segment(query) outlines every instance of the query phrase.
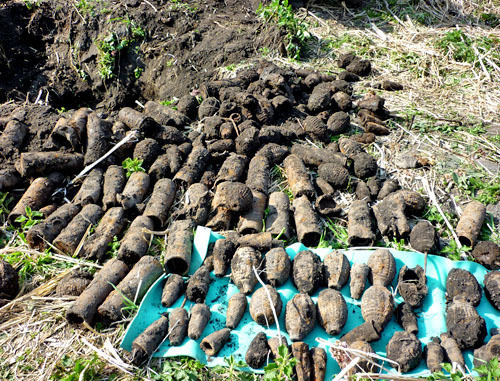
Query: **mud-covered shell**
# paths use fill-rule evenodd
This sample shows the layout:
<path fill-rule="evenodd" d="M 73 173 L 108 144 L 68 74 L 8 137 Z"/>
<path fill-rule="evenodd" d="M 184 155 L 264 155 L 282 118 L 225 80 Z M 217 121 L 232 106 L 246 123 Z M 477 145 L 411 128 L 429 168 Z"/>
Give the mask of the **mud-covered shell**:
<path fill-rule="evenodd" d="M 370 360 L 367 358 L 362 359 L 357 365 L 360 367 L 355 367 L 356 373 L 361 372 L 371 372 L 376 371 L 377 367 L 374 363 L 378 363 L 378 360 L 372 357 Z M 361 340 L 357 340 L 350 344 L 349 347 L 351 349 L 361 351 L 367 353 L 375 354 L 375 352 L 369 343 L 365 341 Z"/>
<path fill-rule="evenodd" d="M 396 265 L 395 260 L 393 256 L 389 250 L 385 249 L 377 249 L 372 253 L 368 259 L 367 263 L 371 270 L 369 277 L 373 285 L 386 287 L 391 284 L 395 276 L 396 272 Z"/>
<path fill-rule="evenodd" d="M 226 314 L 226 327 L 231 329 L 235 329 L 238 325 L 242 318 L 246 310 L 247 306 L 247 299 L 246 295 L 240 292 L 235 294 L 231 296 L 228 302 Z"/>
<path fill-rule="evenodd" d="M 249 308 L 252 319 L 260 325 L 265 326 L 272 325 L 275 321 L 273 310 L 273 308 L 279 318 L 282 308 L 282 301 L 280 296 L 274 287 L 267 285 L 255 291 L 251 298 Z"/>
<path fill-rule="evenodd" d="M 7 299 L 12 299 L 16 296 L 19 291 L 19 277 L 17 272 L 9 263 L 5 261 L 0 259 L 0 298 Z"/>
<path fill-rule="evenodd" d="M 405 265 L 399 270 L 398 281 L 398 291 L 408 305 L 414 308 L 420 306 L 428 293 L 428 288 L 426 284 L 426 277 L 423 268 L 418 265 L 414 268 L 410 268 Z"/>
<path fill-rule="evenodd" d="M 337 290 L 341 290 L 342 288 L 348 281 L 351 267 L 349 261 L 346 256 L 342 253 L 334 250 L 326 255 L 324 259 L 324 276 L 329 288 L 333 288 Z"/>
<path fill-rule="evenodd" d="M 485 275 L 484 280 L 484 285 L 485 295 L 489 301 L 496 309 L 500 311 L 500 271 L 491 271 Z"/>
<path fill-rule="evenodd" d="M 456 341 L 461 349 L 477 348 L 481 346 L 487 334 L 485 320 L 479 315 L 474 307 L 462 298 L 455 298 L 453 302 L 448 306 L 446 320 L 447 330 Z"/>
<path fill-rule="evenodd" d="M 213 207 L 223 207 L 231 211 L 240 212 L 248 210 L 252 206 L 253 196 L 249 187 L 243 183 L 235 182 L 225 181 L 218 184 L 213 201 Z"/>
<path fill-rule="evenodd" d="M 370 269 L 368 265 L 363 263 L 353 263 L 350 273 L 350 290 L 352 298 L 358 300 L 360 299 L 365 289 L 366 282 Z"/>
<path fill-rule="evenodd" d="M 318 320 L 321 325 L 329 335 L 336 335 L 340 333 L 347 320 L 348 312 L 346 303 L 344 298 L 339 291 L 331 289 L 326 289 L 321 291 L 318 297 Z"/>
<path fill-rule="evenodd" d="M 466 270 L 457 268 L 453 268 L 448 274 L 446 282 L 446 300 L 448 304 L 456 298 L 462 298 L 472 305 L 475 306 L 479 305 L 482 294 L 481 287 L 473 274 Z"/>
<path fill-rule="evenodd" d="M 372 320 L 378 323 L 383 327 L 385 327 L 392 317 L 394 310 L 394 300 L 392 294 L 387 288 L 380 286 L 370 286 L 364 293 L 361 300 L 361 311 L 363 319 L 366 321 Z"/>
<path fill-rule="evenodd" d="M 287 303 L 285 313 L 285 327 L 292 341 L 302 341 L 306 335 L 313 330 L 316 322 L 316 306 L 310 296 L 304 293 L 297 294 Z"/>
<path fill-rule="evenodd" d="M 257 283 L 257 279 L 253 270 L 253 266 L 258 270 L 261 260 L 261 256 L 259 252 L 250 247 L 239 247 L 236 251 L 231 261 L 231 279 L 241 292 L 248 294 L 252 292 Z"/>
<path fill-rule="evenodd" d="M 307 116 L 303 123 L 305 130 L 309 134 L 313 137 L 323 141 L 329 137 L 329 132 L 325 123 L 319 118 L 315 116 Z"/>
<path fill-rule="evenodd" d="M 398 362 L 399 365 L 402 372 L 407 372 L 417 367 L 422 358 L 422 344 L 415 335 L 404 331 L 397 331 L 389 341 L 386 347 L 387 357 L 392 360 Z M 391 364 L 391 366 L 396 367 L 395 365 Z"/>
<path fill-rule="evenodd" d="M 265 256 L 265 271 L 263 275 L 264 281 L 275 287 L 278 287 L 284 284 L 288 279 L 290 275 L 291 269 L 291 262 L 289 256 L 283 248 L 274 248 L 269 251 Z"/>
<path fill-rule="evenodd" d="M 307 293 L 311 295 L 318 289 L 323 282 L 323 265 L 319 256 L 316 254 L 308 250 L 304 250 L 297 254 L 293 262 L 293 282 L 297 289 L 301 292 Z"/>

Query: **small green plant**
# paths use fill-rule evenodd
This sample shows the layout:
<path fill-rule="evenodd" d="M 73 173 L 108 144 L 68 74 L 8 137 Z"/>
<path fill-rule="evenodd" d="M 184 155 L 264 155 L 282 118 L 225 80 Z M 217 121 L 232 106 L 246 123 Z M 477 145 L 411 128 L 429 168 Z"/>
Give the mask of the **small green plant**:
<path fill-rule="evenodd" d="M 500 380 L 500 365 L 498 357 L 493 357 L 490 361 L 479 366 L 474 368 L 474 369 L 480 376 L 478 381 L 496 381 Z"/>
<path fill-rule="evenodd" d="M 451 239 L 448 245 L 443 248 L 440 253 L 445 255 L 450 259 L 456 261 L 462 260 L 463 255 L 464 256 L 469 257 L 469 254 L 472 249 L 471 247 L 463 245 L 460 248 L 457 243 L 454 239 Z"/>
<path fill-rule="evenodd" d="M 95 16 L 95 12 L 96 4 L 93 0 L 79 0 L 75 5 L 78 10 L 83 17 L 89 16 L 93 17 Z"/>
<path fill-rule="evenodd" d="M 137 67 L 134 70 L 134 77 L 137 79 L 139 79 L 143 72 L 143 68 Z"/>
<path fill-rule="evenodd" d="M 25 5 L 27 9 L 31 11 L 40 6 L 40 0 L 30 1 L 32 0 L 24 0 Z"/>
<path fill-rule="evenodd" d="M 117 236 L 113 236 L 113 240 L 108 245 L 109 249 L 106 254 L 112 257 L 116 257 L 117 254 L 120 247 L 120 241 L 119 241 Z"/>
<path fill-rule="evenodd" d="M 292 377 L 297 360 L 288 352 L 288 348 L 284 345 L 279 345 L 278 350 L 279 356 L 275 360 L 275 362 L 270 363 L 264 368 L 264 372 L 263 381 L 273 381 L 292 380 Z"/>
<path fill-rule="evenodd" d="M 0 215 L 2 218 L 2 222 L 5 222 L 5 216 L 9 214 L 9 205 L 12 201 L 13 199 L 9 194 L 8 192 L 0 192 Z"/>
<path fill-rule="evenodd" d="M 143 160 L 139 159 L 127 158 L 122 162 L 122 166 L 126 171 L 126 177 L 128 178 L 135 172 L 145 172 L 145 170 L 142 166 Z"/>
<path fill-rule="evenodd" d="M 296 17 L 288 0 L 272 0 L 270 4 L 265 6 L 261 2 L 256 12 L 259 16 L 263 18 L 266 23 L 275 23 L 286 31 L 286 45 L 285 47 L 288 57 L 292 59 L 297 60 L 301 58 L 306 44 L 309 39 L 311 39 L 311 35 L 308 31 L 308 25 L 303 21 Z"/>
<path fill-rule="evenodd" d="M 459 176 L 453 171 L 452 178 L 458 189 L 463 193 L 485 204 L 494 204 L 500 200 L 500 183 L 494 178 L 490 180 L 488 179 L 486 174 L 480 172 L 470 173 L 466 175 Z"/>
<path fill-rule="evenodd" d="M 183 358 L 179 360 L 171 359 L 164 362 L 162 366 L 161 371 L 153 375 L 152 378 L 153 380 L 164 381 L 176 381 L 180 380 L 187 381 L 193 381 L 200 380 L 202 375 L 201 372 L 205 369 L 205 365 L 196 360 L 187 358 Z"/>
<path fill-rule="evenodd" d="M 91 358 L 80 358 L 74 359 L 67 355 L 64 355 L 60 361 L 59 361 L 50 378 L 51 380 L 68 381 L 92 381 L 101 379 L 101 375 L 106 365 L 106 363 L 99 358 L 95 352 Z"/>
<path fill-rule="evenodd" d="M 28 206 L 26 206 L 25 211 L 25 215 L 21 215 L 15 219 L 15 223 L 16 222 L 21 224 L 21 230 L 24 232 L 28 230 L 33 226 L 39 223 L 43 217 L 42 213 L 38 211 L 34 211 Z"/>
<path fill-rule="evenodd" d="M 390 247 L 391 247 L 399 251 L 400 251 L 404 250 L 405 246 L 405 241 L 402 237 L 399 241 L 395 236 L 392 241 L 389 243 Z"/>
<path fill-rule="evenodd" d="M 168 100 L 160 101 L 160 104 L 171 107 L 173 109 L 177 110 L 177 107 L 175 105 L 178 101 L 179 99 L 176 97 L 171 98 L 173 99 Z"/>

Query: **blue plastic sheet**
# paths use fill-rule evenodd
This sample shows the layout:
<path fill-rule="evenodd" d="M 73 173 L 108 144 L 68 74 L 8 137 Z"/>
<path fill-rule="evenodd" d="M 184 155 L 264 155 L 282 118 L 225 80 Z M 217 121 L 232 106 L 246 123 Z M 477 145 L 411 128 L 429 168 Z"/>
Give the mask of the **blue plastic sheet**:
<path fill-rule="evenodd" d="M 238 292 L 237 287 L 230 282 L 229 276 L 220 279 L 211 274 L 212 281 L 206 300 L 212 313 L 210 321 L 201 338 L 196 341 L 186 338 L 181 346 L 170 347 L 167 339 L 153 356 L 158 357 L 190 356 L 211 367 L 226 364 L 224 358 L 233 355 L 235 359 L 244 361 L 245 354 L 252 339 L 259 332 L 264 330 L 269 338 L 277 335 L 276 323 L 268 328 L 260 326 L 251 319 L 248 309 L 237 329 L 233 330 L 229 340 L 216 357 L 208 358 L 199 346 L 202 338 L 215 331 L 225 327 L 225 319 L 227 302 L 232 295 Z M 427 266 L 427 283 L 429 292 L 421 309 L 417 311 L 419 332 L 417 336 L 425 346 L 433 336 L 437 336 L 446 331 L 445 306 L 445 285 L 448 272 L 453 268 L 460 268 L 470 271 L 482 286 L 484 276 L 488 271 L 477 263 L 466 261 L 451 261 L 445 258 L 429 254 Z M 161 305 L 161 295 L 167 276 L 164 275 L 155 282 L 145 296 L 135 317 L 129 326 L 120 346 L 130 352 L 133 340 L 164 312 L 181 306 L 182 297 L 171 307 L 167 309 Z M 313 331 L 308 334 L 304 341 L 311 346 L 319 346 L 327 349 L 324 344 L 317 343 L 316 338 L 322 338 L 333 343 L 348 331 L 364 322 L 361 315 L 360 302 L 351 298 L 348 284 L 341 290 L 348 307 L 348 320 L 340 335 L 330 336 L 317 324 Z M 194 272 L 203 261 L 210 243 L 223 237 L 203 227 L 198 227 L 196 232 L 190 274 Z M 424 266 L 424 255 L 420 253 L 391 250 L 396 260 L 397 272 L 405 264 L 410 267 Z M 500 326 L 500 316 L 483 295 L 477 310 L 485 320 L 488 329 Z M 379 355 L 385 356 L 385 346 L 396 330 L 402 330 L 393 317 L 391 321 L 384 330 L 380 340 L 370 344 Z M 290 342 L 285 330 L 284 316 L 286 303 L 298 292 L 290 280 L 278 289 L 284 306 L 279 318 L 280 329 Z M 373 250 L 363 250 L 349 249 L 343 251 L 351 263 L 366 263 Z M 328 355 L 326 379 L 330 379 L 340 371 L 336 361 Z M 285 248 L 292 261 L 297 253 L 307 248 L 299 242 Z M 417 376 L 426 376 L 430 374 L 423 360 L 418 367 L 407 374 Z M 467 368 L 472 369 L 472 351 L 464 351 Z M 332 248 L 310 249 L 323 258 Z M 399 294 L 395 299 L 396 305 L 403 301 Z M 319 291 L 311 297 L 316 303 Z M 188 301 L 185 306 L 188 310 L 192 304 Z M 397 275 L 391 287 L 396 287 Z M 262 373 L 263 369 L 251 371 Z M 247 298 L 249 303 L 251 295 Z M 490 338 L 489 333 L 486 342 Z"/>

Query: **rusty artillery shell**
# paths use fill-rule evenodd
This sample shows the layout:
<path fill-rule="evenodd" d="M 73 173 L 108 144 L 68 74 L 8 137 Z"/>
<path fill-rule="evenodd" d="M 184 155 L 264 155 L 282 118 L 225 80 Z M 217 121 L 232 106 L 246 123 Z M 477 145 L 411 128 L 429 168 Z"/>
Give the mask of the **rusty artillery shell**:
<path fill-rule="evenodd" d="M 295 367 L 297 376 L 297 381 L 310 381 L 313 373 L 312 364 L 311 358 L 309 350 L 309 345 L 303 342 L 296 342 L 291 344 L 292 350 L 292 356 L 298 360 Z"/>
<path fill-rule="evenodd" d="M 363 319 L 367 322 L 372 320 L 384 327 L 385 327 L 390 320 L 392 316 L 394 308 L 394 302 L 392 294 L 387 288 L 380 286 L 370 286 L 364 293 L 361 300 L 361 311 Z"/>
<path fill-rule="evenodd" d="M 185 115 L 177 110 L 172 108 L 153 101 L 148 101 L 145 105 L 144 113 L 149 116 L 153 118 L 158 124 L 165 126 L 173 126 L 178 128 L 182 128 L 186 125 L 190 123 L 189 118 Z"/>
<path fill-rule="evenodd" d="M 336 163 L 323 163 L 318 168 L 318 175 L 322 178 L 326 180 L 333 188 L 338 189 L 344 189 L 347 185 L 349 181 L 349 173 L 346 168 L 341 166 Z"/>
<path fill-rule="evenodd" d="M 133 172 L 129 178 L 123 190 L 123 192 L 117 195 L 117 200 L 122 206 L 124 210 L 128 210 L 134 208 L 143 201 L 149 189 L 150 184 L 150 180 L 149 175 L 143 172 Z"/>
<path fill-rule="evenodd" d="M 113 290 L 113 285 L 118 285 L 122 279 L 126 276 L 129 271 L 128 266 L 123 262 L 114 258 L 107 262 L 95 276 L 90 284 L 67 311 L 66 316 L 69 323 L 78 324 L 84 321 L 91 324 L 93 321 L 98 308 Z"/>
<path fill-rule="evenodd" d="M 298 156 L 291 154 L 285 159 L 283 163 L 288 182 L 294 198 L 299 198 L 304 195 L 311 199 L 315 196 L 314 188 L 311 181 L 309 174 L 302 160 Z"/>
<path fill-rule="evenodd" d="M 267 343 L 267 335 L 263 332 L 259 332 L 252 340 L 249 346 L 245 356 L 245 361 L 250 367 L 255 369 L 260 368 L 263 366 L 268 356 L 270 350 Z"/>
<path fill-rule="evenodd" d="M 106 120 L 100 119 L 94 111 L 87 116 L 87 146 L 83 164 L 86 166 L 96 161 L 106 154 L 110 147 L 108 142 L 109 142 L 112 135 L 112 123 Z"/>
<path fill-rule="evenodd" d="M 236 246 L 232 241 L 225 239 L 220 239 L 215 242 L 214 247 L 212 252 L 214 259 L 214 272 L 217 277 L 221 277 L 225 276 L 228 269 L 230 265 L 231 260 L 236 250 Z"/>
<path fill-rule="evenodd" d="M 477 201 L 472 201 L 465 208 L 456 228 L 456 233 L 462 245 L 473 247 L 475 244 L 481 230 L 486 214 L 486 207 L 481 203 Z"/>
<path fill-rule="evenodd" d="M 242 183 L 225 181 L 219 184 L 218 183 L 213 201 L 213 207 L 217 208 L 221 207 L 231 211 L 240 212 L 244 212 L 252 208 L 253 198 L 252 192 L 249 187 Z"/>
<path fill-rule="evenodd" d="M 269 326 L 275 323 L 275 320 L 273 310 L 279 318 L 282 308 L 282 301 L 280 296 L 274 287 L 267 285 L 255 291 L 251 298 L 249 309 L 252 319 L 260 325 L 265 326 Z"/>
<path fill-rule="evenodd" d="M 66 254 L 72 255 L 80 243 L 90 225 L 95 225 L 103 215 L 102 209 L 97 205 L 91 204 L 83 207 L 82 209 L 58 235 L 53 242 L 54 246 Z"/>
<path fill-rule="evenodd" d="M 163 269 L 160 263 L 154 258 L 150 256 L 145 256 L 139 260 L 125 277 L 108 296 L 104 302 L 98 308 L 99 315 L 108 321 L 113 322 L 122 318 L 122 310 L 125 306 L 125 297 L 139 305 L 143 297 L 149 288 L 163 273 Z"/>
<path fill-rule="evenodd" d="M 191 220 L 196 225 L 204 225 L 206 222 L 209 215 L 210 207 L 210 192 L 206 185 L 199 183 L 191 184 L 185 194 L 183 208 L 176 213 L 177 218 Z"/>
<path fill-rule="evenodd" d="M 154 353 L 168 333 L 168 315 L 160 315 L 160 318 L 155 321 L 150 325 L 133 341 L 132 346 L 131 358 L 134 365 L 138 366 L 147 360 Z"/>
<path fill-rule="evenodd" d="M 149 169 L 148 173 L 154 181 L 162 178 L 169 178 L 174 176 L 179 170 L 182 166 L 183 160 L 183 155 L 180 149 L 176 146 L 171 146 L 167 149 L 165 154 L 158 156 Z"/>
<path fill-rule="evenodd" d="M 409 268 L 405 265 L 400 270 L 398 277 L 398 289 L 400 294 L 408 305 L 412 307 L 417 307 L 421 305 L 428 292 L 424 270 L 421 266 L 418 265 L 414 268 Z"/>
<path fill-rule="evenodd" d="M 228 304 L 226 315 L 226 327 L 230 329 L 234 329 L 237 327 L 243 316 L 247 307 L 247 300 L 246 295 L 240 292 L 230 297 Z"/>
<path fill-rule="evenodd" d="M 59 119 L 51 133 L 51 138 L 54 142 L 58 142 L 62 145 L 68 145 L 67 143 L 75 150 L 79 149 L 84 142 L 85 138 L 85 132 L 87 124 L 88 116 L 92 111 L 91 109 L 84 107 L 75 111 L 69 120 L 64 120 L 64 118 Z"/>
<path fill-rule="evenodd" d="M 245 183 L 252 191 L 256 191 L 261 192 L 267 195 L 268 194 L 270 178 L 270 167 L 269 160 L 265 156 L 261 155 L 257 155 L 252 158 L 249 165 L 246 182 Z"/>
<path fill-rule="evenodd" d="M 204 351 L 207 356 L 216 356 L 222 348 L 229 338 L 231 330 L 228 328 L 224 328 L 214 332 L 204 338 L 200 344 L 200 348 Z"/>
<path fill-rule="evenodd" d="M 181 307 L 182 308 L 176 308 L 171 311 L 170 310 L 168 327 L 170 346 L 177 346 L 181 345 L 185 338 L 187 334 L 189 321 L 189 315 L 187 310 Z"/>
<path fill-rule="evenodd" d="M 319 256 L 309 250 L 305 250 L 298 253 L 294 258 L 292 271 L 294 284 L 299 291 L 311 295 L 318 289 L 323 282 L 323 265 Z"/>
<path fill-rule="evenodd" d="M 264 281 L 274 287 L 278 287 L 284 284 L 288 279 L 290 275 L 291 269 L 291 264 L 290 257 L 283 248 L 278 247 L 270 250 L 265 256 L 265 272 L 263 273 L 263 277 Z"/>
<path fill-rule="evenodd" d="M 285 324 L 286 330 L 292 341 L 301 341 L 313 330 L 316 322 L 316 306 L 309 295 L 304 293 L 294 294 L 294 297 L 287 303 L 285 313 Z"/>
<path fill-rule="evenodd" d="M 157 181 L 155 185 L 150 199 L 143 214 L 144 216 L 149 217 L 153 222 L 156 229 L 164 227 L 166 222 L 170 208 L 174 200 L 176 192 L 176 188 L 173 181 L 165 178 Z"/>
<path fill-rule="evenodd" d="M 42 213 L 43 218 L 48 218 L 57 208 L 58 207 L 54 204 L 50 204 L 40 208 L 39 212 Z"/>
<path fill-rule="evenodd" d="M 19 276 L 17 271 L 7 262 L 0 258 L 0 299 L 5 299 L 10 300 L 15 298 L 19 291 Z"/>
<path fill-rule="evenodd" d="M 253 191 L 252 190 L 253 200 L 250 208 L 245 214 L 241 215 L 238 225 L 238 230 L 242 235 L 249 234 L 254 234 L 262 231 L 263 225 L 263 220 L 267 202 L 267 197 L 264 193 Z"/>
<path fill-rule="evenodd" d="M 80 210 L 80 208 L 73 204 L 69 203 L 60 207 L 54 212 L 44 221 L 31 227 L 26 235 L 26 239 L 30 248 L 34 249 L 42 250 L 48 247 L 47 243 L 52 243 L 59 233 L 67 226 Z"/>
<path fill-rule="evenodd" d="M 195 302 L 196 303 L 203 303 L 208 292 L 210 281 L 210 268 L 206 265 L 202 265 L 190 278 L 187 285 L 186 292 L 187 299 Z"/>
<path fill-rule="evenodd" d="M 358 326 L 354 328 L 341 337 L 340 341 L 350 344 L 356 341 L 363 340 L 361 341 L 369 342 L 376 341 L 380 339 L 383 328 L 380 324 L 372 320 L 365 322 Z"/>
<path fill-rule="evenodd" d="M 154 227 L 153 221 L 148 217 L 143 215 L 135 218 L 120 243 L 117 258 L 122 260 L 130 266 L 134 264 L 142 257 L 146 254 L 149 247 L 149 243 L 151 235 L 143 230 L 152 230 Z"/>
<path fill-rule="evenodd" d="M 395 276 L 396 272 L 396 265 L 394 257 L 389 250 L 385 249 L 377 249 L 372 253 L 368 259 L 367 264 L 371 270 L 369 274 L 369 278 L 373 285 L 378 286 L 383 286 L 385 287 L 391 284 Z"/>
<path fill-rule="evenodd" d="M 453 302 L 448 306 L 446 320 L 447 330 L 457 342 L 459 347 L 462 349 L 478 348 L 482 345 L 487 333 L 485 321 L 478 313 L 475 308 L 464 299 L 459 298 L 455 298 Z"/>
<path fill-rule="evenodd" d="M 168 277 L 163 289 L 161 301 L 162 305 L 166 307 L 169 307 L 174 304 L 174 303 L 185 290 L 185 285 L 184 280 L 181 275 L 175 274 L 170 274 L 170 276 Z"/>
<path fill-rule="evenodd" d="M 427 253 L 431 252 L 435 246 L 437 242 L 437 238 L 436 231 L 435 227 L 428 221 L 420 221 L 415 225 L 411 231 L 410 236 L 410 244 L 412 248 L 420 252 Z"/>
<path fill-rule="evenodd" d="M 375 234 L 373 233 L 371 215 L 369 207 L 366 201 L 358 200 L 352 203 L 348 213 L 348 241 L 351 246 L 372 246 L 375 240 Z"/>
<path fill-rule="evenodd" d="M 19 174 L 15 168 L 10 167 L 12 168 L 8 168 L 0 169 L 0 191 L 5 191 L 13 188 L 18 185 L 21 181 Z"/>
<path fill-rule="evenodd" d="M 271 233 L 267 232 L 258 233 L 250 234 L 239 237 L 237 242 L 240 247 L 248 246 L 253 248 L 261 252 L 265 251 L 270 250 L 273 245 L 273 241 Z"/>
<path fill-rule="evenodd" d="M 147 138 L 140 141 L 136 144 L 132 155 L 133 159 L 142 160 L 142 167 L 148 170 L 153 163 L 161 152 L 162 150 L 158 142 L 155 139 Z"/>
<path fill-rule="evenodd" d="M 370 358 L 363 356 L 361 361 L 359 361 L 356 367 L 350 372 L 352 375 L 361 372 L 372 372 L 376 370 L 376 366 L 377 360 L 372 358 Z M 349 348 L 367 353 L 375 354 L 375 353 L 370 344 L 365 341 L 359 340 L 353 342 L 349 344 Z"/>
<path fill-rule="evenodd" d="M 17 217 L 25 215 L 28 205 L 32 210 L 37 210 L 41 208 L 49 198 L 56 186 L 58 182 L 60 174 L 54 173 L 46 177 L 39 177 L 34 180 L 9 214 L 7 218 L 10 224 L 15 225 Z"/>
<path fill-rule="evenodd" d="M 446 282 L 446 300 L 448 304 L 456 299 L 454 298 L 462 298 L 472 305 L 475 306 L 479 305 L 481 299 L 482 293 L 481 287 L 473 274 L 466 270 L 457 268 L 453 268 L 448 274 Z"/>
<path fill-rule="evenodd" d="M 191 261 L 192 243 L 194 236 L 192 222 L 185 220 L 174 221 L 171 227 L 168 239 L 165 257 L 165 269 L 167 273 L 173 273 L 183 275 L 188 273 Z"/>
<path fill-rule="evenodd" d="M 350 281 L 350 292 L 353 299 L 359 300 L 361 297 L 365 288 L 366 282 L 370 269 L 368 265 L 361 263 L 353 263 L 350 273 L 351 280 Z"/>
<path fill-rule="evenodd" d="M 90 204 L 98 204 L 101 197 L 103 184 L 103 170 L 99 168 L 95 168 L 90 172 L 84 180 L 78 192 L 74 198 L 73 203 L 76 205 L 84 206 Z"/>
<path fill-rule="evenodd" d="M 83 168 L 83 155 L 76 153 L 46 152 L 26 152 L 21 154 L 19 161 L 16 164 L 16 168 L 22 177 L 31 177 L 35 175 L 40 175 L 55 171 L 66 173 L 75 173 L 79 171 Z"/>
<path fill-rule="evenodd" d="M 398 363 L 402 372 L 407 372 L 417 367 L 422 358 L 422 344 L 414 334 L 403 331 L 397 331 L 392 338 L 391 338 L 386 346 L 387 357 L 392 360 Z M 395 367 L 392 363 L 391 367 Z"/>
<path fill-rule="evenodd" d="M 424 350 L 424 356 L 426 360 L 426 365 L 430 372 L 433 373 L 441 371 L 442 367 L 441 364 L 445 362 L 444 354 L 444 350 L 440 343 L 439 339 L 435 336 L 426 346 Z"/>
<path fill-rule="evenodd" d="M 194 340 L 198 340 L 201 336 L 210 319 L 211 313 L 209 308 L 206 304 L 202 303 L 196 303 L 191 309 L 189 322 L 188 327 L 188 337 Z"/>
<path fill-rule="evenodd" d="M 442 333 L 440 336 L 441 342 L 441 346 L 444 350 L 446 357 L 452 364 L 456 363 L 463 368 L 465 367 L 464 357 L 458 344 L 456 340 L 452 337 L 450 333 Z"/>
<path fill-rule="evenodd" d="M 288 348 L 288 353 L 292 353 L 289 345 L 285 336 L 278 336 L 268 339 L 268 346 L 271 352 L 272 358 L 276 359 L 280 357 L 279 350 L 279 346 L 284 346 Z"/>
<path fill-rule="evenodd" d="M 329 335 L 336 335 L 340 333 L 346 322 L 348 313 L 346 303 L 342 295 L 339 291 L 331 289 L 325 289 L 320 292 L 318 299 L 318 320 L 321 325 Z"/>
<path fill-rule="evenodd" d="M 121 193 L 125 185 L 126 179 L 124 170 L 122 166 L 114 165 L 110 165 L 107 169 L 104 175 L 103 194 L 102 200 L 103 204 L 103 209 L 106 210 L 114 206 L 118 206 L 117 195 Z"/>
<path fill-rule="evenodd" d="M 327 356 L 325 350 L 321 348 L 317 347 L 310 348 L 310 354 L 312 362 L 313 368 L 313 374 L 311 380 L 314 381 L 324 381 L 326 372 Z"/>
<path fill-rule="evenodd" d="M 84 243 L 79 254 L 81 258 L 95 259 L 101 263 L 105 257 L 108 250 L 108 246 L 112 241 L 114 236 L 119 235 L 125 224 L 123 208 L 115 207 L 110 209 L 106 212 L 96 228 L 93 235 L 90 236 Z"/>
<path fill-rule="evenodd" d="M 404 302 L 399 304 L 395 311 L 396 319 L 398 323 L 404 330 L 408 332 L 416 335 L 418 333 L 418 329 L 417 318 L 414 312 L 409 304 Z"/>
<path fill-rule="evenodd" d="M 69 296 L 78 296 L 86 289 L 93 279 L 93 275 L 85 270 L 80 270 L 78 269 L 73 271 L 65 276 L 57 283 L 56 290 L 56 294 L 58 297 Z"/>
<path fill-rule="evenodd" d="M 395 192 L 386 197 L 372 208 L 376 219 L 378 227 L 382 235 L 399 238 L 406 236 L 410 233 L 410 229 L 408 221 L 405 215 L 405 202 L 402 194 L 398 192 Z"/>
<path fill-rule="evenodd" d="M 231 261 L 231 279 L 241 292 L 245 294 L 251 293 L 257 283 L 257 279 L 254 272 L 253 268 L 258 269 L 261 262 L 261 253 L 250 247 L 239 247 L 236 251 Z"/>
<path fill-rule="evenodd" d="M 246 167 L 247 157 L 243 155 L 239 155 L 232 153 L 226 158 L 218 172 L 216 182 L 215 180 L 215 185 L 227 181 L 237 182 L 241 179 L 244 173 Z"/>
<path fill-rule="evenodd" d="M 195 146 L 189 154 L 185 163 L 173 178 L 174 182 L 178 183 L 184 186 L 188 186 L 197 182 L 201 177 L 203 170 L 208 163 L 210 156 L 209 151 L 202 146 Z"/>
<path fill-rule="evenodd" d="M 293 204 L 295 211 L 294 216 L 298 240 L 308 247 L 314 247 L 318 245 L 322 233 L 320 223 L 311 203 L 306 196 L 303 196 L 298 198 L 294 199 Z"/>
<path fill-rule="evenodd" d="M 268 213 L 265 221 L 266 231 L 271 233 L 274 236 L 279 236 L 285 239 L 289 239 L 291 234 L 290 221 L 290 202 L 287 194 L 283 192 L 274 192 L 270 194 L 268 204 Z"/>
<path fill-rule="evenodd" d="M 489 270 L 496 270 L 500 269 L 500 246 L 495 243 L 491 241 L 480 241 L 475 247 L 471 254 L 475 261 L 475 262 L 479 263 L 484 266 Z"/>
<path fill-rule="evenodd" d="M 329 288 L 332 288 L 337 290 L 341 290 L 348 281 L 350 273 L 351 267 L 346 255 L 338 251 L 332 251 L 326 255 L 324 259 L 324 276 Z"/>
<path fill-rule="evenodd" d="M 13 119 L 8 122 L 0 136 L 0 152 L 4 157 L 8 157 L 19 151 L 23 143 L 25 138 L 28 133 L 28 127 L 23 123 L 17 120 Z"/>
<path fill-rule="evenodd" d="M 485 275 L 484 280 L 484 287 L 485 295 L 490 303 L 491 303 L 493 307 L 500 311 L 500 271 L 490 271 Z"/>
<path fill-rule="evenodd" d="M 342 154 L 337 152 L 333 152 L 327 149 L 316 148 L 316 147 L 310 145 L 298 144 L 294 144 L 291 149 L 291 153 L 296 156 L 300 158 L 306 165 L 314 166 L 318 166 L 325 163 L 335 163 L 343 167 L 347 165 L 347 158 Z"/>
<path fill-rule="evenodd" d="M 129 107 L 125 107 L 120 110 L 118 114 L 118 119 L 122 122 L 128 127 L 132 130 L 137 130 L 141 137 L 152 136 L 158 127 L 157 123 L 153 117 L 151 107 L 154 102 L 149 101 L 147 104 L 147 109 L 145 109 L 145 114 L 137 111 Z"/>

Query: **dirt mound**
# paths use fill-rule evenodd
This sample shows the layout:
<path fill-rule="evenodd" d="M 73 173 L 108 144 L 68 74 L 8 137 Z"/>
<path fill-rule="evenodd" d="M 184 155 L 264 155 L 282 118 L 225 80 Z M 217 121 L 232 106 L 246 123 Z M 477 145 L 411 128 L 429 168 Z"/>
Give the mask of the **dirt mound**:
<path fill-rule="evenodd" d="M 262 25 L 254 13 L 259 3 L 253 0 L 221 2 L 217 1 L 199 2 L 192 1 L 151 3 L 131 0 L 126 2 L 109 1 L 80 3 L 75 5 L 60 1 L 41 3 L 37 7 L 10 1 L 0 9 L 0 22 L 6 26 L 0 33 L 0 103 L 11 99 L 24 100 L 28 92 L 30 100 L 46 100 L 55 107 L 76 108 L 83 105 L 100 108 L 113 109 L 134 104 L 134 100 L 165 100 L 180 96 L 196 88 L 201 83 L 213 77 L 220 67 L 241 62 L 253 56 L 262 47 L 275 47 L 281 43 L 279 30 L 262 32 Z"/>

